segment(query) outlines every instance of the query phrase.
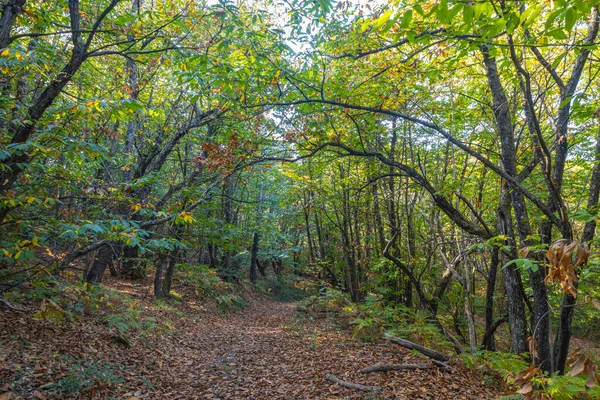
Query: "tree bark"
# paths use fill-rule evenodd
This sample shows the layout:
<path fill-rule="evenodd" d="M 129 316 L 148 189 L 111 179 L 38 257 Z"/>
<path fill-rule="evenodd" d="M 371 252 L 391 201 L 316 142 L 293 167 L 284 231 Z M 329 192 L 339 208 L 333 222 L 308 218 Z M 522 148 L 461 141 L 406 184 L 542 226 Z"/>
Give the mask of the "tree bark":
<path fill-rule="evenodd" d="M 253 242 L 251 251 L 250 274 L 250 279 L 252 282 L 256 282 L 257 278 L 257 258 L 259 243 L 259 235 L 256 231 L 253 236 Z"/>
<path fill-rule="evenodd" d="M 508 102 L 499 75 L 495 59 L 489 55 L 487 47 L 482 47 L 489 87 L 492 92 L 497 129 L 500 137 L 502 166 L 508 176 L 512 178 L 518 177 L 516 166 L 516 151 L 513 125 Z M 550 312 L 548 301 L 547 289 L 544 282 L 545 274 L 545 268 L 540 267 L 536 270 L 529 269 L 530 284 L 533 290 L 534 303 L 533 316 L 533 334 L 536 340 L 537 362 L 544 371 L 551 373 L 553 368 L 553 356 L 550 343 Z M 531 231 L 528 212 L 523 193 L 510 185 L 510 194 L 515 215 L 520 240 L 524 246 L 530 245 Z"/>
<path fill-rule="evenodd" d="M 560 374 L 564 374 L 566 365 L 572 331 L 572 321 L 576 304 L 576 298 L 570 294 L 566 294 L 563 298 L 561 306 L 561 310 L 554 346 L 555 368 Z M 590 186 L 587 205 L 587 209 L 591 211 L 596 209 L 600 195 L 600 130 L 599 128 L 595 148 L 594 164 L 590 181 Z M 596 224 L 595 218 L 585 224 L 583 234 L 581 238 L 581 243 L 590 243 L 595 236 Z"/>
<path fill-rule="evenodd" d="M 166 255 L 162 253 L 157 256 L 156 263 L 156 269 L 154 279 L 154 298 L 161 298 L 165 297 L 163 290 L 162 278 L 165 263 L 166 259 Z"/>
<path fill-rule="evenodd" d="M 96 255 L 92 264 L 86 273 L 85 278 L 86 282 L 93 283 L 101 283 L 106 267 L 112 262 L 113 256 L 113 251 L 110 245 L 105 245 L 99 249 Z"/>
<path fill-rule="evenodd" d="M 485 314 L 485 331 L 489 332 L 494 324 L 494 298 L 498 266 L 499 262 L 499 251 L 498 247 L 494 247 L 492 250 L 489 273 L 487 280 Z M 482 343 L 485 349 L 491 351 L 495 351 L 495 344 L 494 335 L 493 333 Z"/>
<path fill-rule="evenodd" d="M 170 253 L 169 260 L 162 284 L 162 295 L 165 297 L 169 297 L 171 294 L 172 281 L 174 273 L 175 268 L 178 260 L 181 249 L 177 247 Z"/>

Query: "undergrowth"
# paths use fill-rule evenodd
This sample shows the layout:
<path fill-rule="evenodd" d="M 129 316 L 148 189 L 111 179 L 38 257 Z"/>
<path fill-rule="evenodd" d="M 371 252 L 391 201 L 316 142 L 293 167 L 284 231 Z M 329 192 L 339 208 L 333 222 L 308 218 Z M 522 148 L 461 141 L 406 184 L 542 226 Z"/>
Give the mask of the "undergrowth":
<path fill-rule="evenodd" d="M 15 289 L 6 295 L 7 299 L 18 302 L 25 299 L 32 301 L 39 301 L 39 310 L 34 314 L 34 318 L 51 321 L 57 324 L 71 323 L 79 321 L 86 317 L 94 318 L 100 323 L 116 329 L 120 336 L 129 331 L 137 331 L 142 334 L 147 334 L 155 328 L 155 320 L 150 317 L 145 317 L 135 301 L 129 296 L 109 287 L 78 282 L 73 282 L 51 274 L 47 274 L 32 282 L 31 287 L 26 290 Z"/>
<path fill-rule="evenodd" d="M 533 367 L 522 356 L 501 352 L 481 351 L 471 355 L 465 353 L 459 357 L 468 369 L 484 369 L 490 373 L 497 374 L 507 390 L 515 393 L 502 397 L 503 400 L 524 399 L 585 400 L 600 399 L 600 387 L 594 384 L 590 386 L 588 373 L 578 373 L 573 377 L 571 373 L 572 369 L 562 376 L 555 372 L 551 377 L 539 371 L 530 374 L 526 381 L 522 379 L 528 372 L 533 371 Z M 524 382 L 531 382 L 531 390 L 525 395 L 516 393 Z"/>
<path fill-rule="evenodd" d="M 256 282 L 256 287 L 263 293 L 269 295 L 279 301 L 286 302 L 298 301 L 307 297 L 307 293 L 311 290 L 310 284 L 306 281 L 295 275 L 286 275 L 284 276 L 269 276 Z"/>
<path fill-rule="evenodd" d="M 187 286 L 193 288 L 194 292 L 197 297 L 207 297 L 214 298 L 227 292 L 232 289 L 232 284 L 228 282 L 223 281 L 215 269 L 212 269 L 205 265 L 197 264 L 177 264 L 176 274 L 177 276 L 177 280 L 181 286 Z"/>
<path fill-rule="evenodd" d="M 62 357 L 70 364 L 70 373 L 65 377 L 53 384 L 45 388 L 48 391 L 54 391 L 66 395 L 71 395 L 77 393 L 84 393 L 102 389 L 120 384 L 124 382 L 123 378 L 119 374 L 119 365 L 110 362 L 94 360 L 85 358 L 81 361 L 73 362 L 66 357 Z"/>
<path fill-rule="evenodd" d="M 308 313 L 326 313 L 332 317 L 341 318 L 347 327 L 351 329 L 353 336 L 360 341 L 373 342 L 381 339 L 386 332 L 415 342 L 428 347 L 433 347 L 443 351 L 451 351 L 452 346 L 433 324 L 429 321 L 429 315 L 421 310 L 407 307 L 401 304 L 387 303 L 380 296 L 369 294 L 362 303 L 351 303 L 345 294 L 338 290 L 328 289 L 323 295 L 310 297 L 304 302 L 303 307 Z"/>

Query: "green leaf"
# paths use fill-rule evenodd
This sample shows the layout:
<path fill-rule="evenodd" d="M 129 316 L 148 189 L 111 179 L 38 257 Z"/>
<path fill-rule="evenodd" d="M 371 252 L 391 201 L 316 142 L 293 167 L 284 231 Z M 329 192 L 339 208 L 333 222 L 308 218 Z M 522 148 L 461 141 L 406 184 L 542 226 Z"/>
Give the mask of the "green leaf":
<path fill-rule="evenodd" d="M 466 5 L 463 10 L 463 19 L 465 24 L 469 26 L 472 25 L 473 21 L 474 13 L 474 7 L 470 5 Z"/>
<path fill-rule="evenodd" d="M 508 17 L 506 25 L 506 31 L 508 34 L 512 34 L 519 25 L 520 21 L 520 18 L 518 14 L 514 13 L 510 13 L 509 15 L 508 13 Z"/>
<path fill-rule="evenodd" d="M 565 29 L 569 32 L 571 32 L 577 20 L 577 14 L 574 8 L 568 8 L 565 14 Z"/>
<path fill-rule="evenodd" d="M 407 28 L 409 26 L 413 16 L 413 12 L 412 10 L 408 10 L 403 16 L 400 24 L 400 28 L 403 29 Z"/>
<path fill-rule="evenodd" d="M 568 38 L 568 37 L 564 32 L 563 30 L 559 28 L 560 29 L 555 29 L 551 31 L 547 32 L 547 35 L 552 37 L 558 40 L 564 40 Z"/>
<path fill-rule="evenodd" d="M 535 20 L 540 13 L 544 6 L 543 2 L 537 6 L 531 6 L 524 11 L 520 18 L 523 28 L 528 28 Z"/>
<path fill-rule="evenodd" d="M 442 0 L 439 4 L 437 8 L 437 16 L 440 21 L 440 22 L 445 23 L 449 22 L 450 17 L 447 0 Z"/>
<path fill-rule="evenodd" d="M 557 67 L 560 62 L 564 59 L 567 53 L 565 52 L 561 54 L 552 62 L 551 66 L 553 69 Z"/>

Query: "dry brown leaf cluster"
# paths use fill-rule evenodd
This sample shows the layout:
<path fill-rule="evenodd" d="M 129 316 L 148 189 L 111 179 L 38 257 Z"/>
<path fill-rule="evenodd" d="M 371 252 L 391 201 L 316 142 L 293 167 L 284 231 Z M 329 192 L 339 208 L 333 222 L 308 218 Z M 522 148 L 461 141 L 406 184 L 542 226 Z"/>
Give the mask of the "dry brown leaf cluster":
<path fill-rule="evenodd" d="M 590 252 L 586 243 L 582 245 L 577 241 L 570 242 L 566 239 L 559 239 L 552 244 L 546 253 L 546 257 L 550 264 L 547 277 L 545 279 L 545 283 L 554 282 L 560 284 L 566 294 L 569 294 L 576 298 L 577 295 L 577 289 L 575 285 L 577 280 L 577 276 L 576 269 L 581 265 L 587 262 Z M 577 250 L 577 258 L 575 264 L 572 264 L 572 260 L 575 250 Z"/>
<path fill-rule="evenodd" d="M 600 374 L 598 374 L 597 369 L 598 367 L 589 359 L 585 355 L 581 353 L 578 348 L 571 353 L 569 357 L 568 362 L 570 366 L 570 370 L 568 374 L 571 376 L 576 376 L 580 374 L 585 372 L 588 377 L 586 383 L 586 388 L 591 388 L 595 386 L 597 379 L 600 383 Z"/>

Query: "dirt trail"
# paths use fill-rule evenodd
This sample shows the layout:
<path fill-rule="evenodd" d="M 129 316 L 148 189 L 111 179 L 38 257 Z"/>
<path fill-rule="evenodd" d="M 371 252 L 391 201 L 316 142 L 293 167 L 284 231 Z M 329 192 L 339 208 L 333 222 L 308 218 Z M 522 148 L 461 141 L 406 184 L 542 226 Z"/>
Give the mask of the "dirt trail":
<path fill-rule="evenodd" d="M 358 373 L 359 369 L 378 363 L 418 363 L 418 357 L 413 357 L 405 350 L 389 344 L 365 344 L 357 343 L 333 329 L 325 320 L 319 321 L 297 320 L 295 305 L 271 302 L 239 314 L 229 316 L 216 322 L 210 329 L 198 331 L 195 336 L 196 346 L 202 350 L 192 356 L 192 362 L 187 370 L 187 379 L 178 383 L 195 387 L 194 397 L 205 399 L 326 399 L 366 398 L 395 399 L 477 399 L 495 398 L 494 392 L 462 371 L 451 374 L 442 374 L 434 370 L 398 372 L 364 375 Z M 341 379 L 357 383 L 382 387 L 383 391 L 378 396 L 340 387 L 324 380 L 328 374 L 334 374 Z M 173 391 L 168 394 L 177 398 L 189 398 L 190 392 L 181 397 Z"/>
<path fill-rule="evenodd" d="M 50 322 L 29 318 L 24 313 L 6 312 L 0 319 L 0 382 L 3 389 L 24 394 L 23 398 L 44 399 L 64 398 L 161 399 L 444 399 L 492 399 L 496 392 L 462 369 L 445 375 L 436 370 L 406 371 L 360 375 L 359 369 L 378 363 L 415 363 L 424 362 L 403 349 L 387 343 L 361 344 L 340 333 L 329 319 L 298 318 L 295 305 L 275 302 L 263 298 L 251 300 L 251 307 L 240 312 L 223 315 L 200 304 L 184 303 L 171 310 L 158 309 L 152 306 L 151 295 L 137 293 L 149 314 L 154 315 L 160 327 L 170 327 L 145 337 L 134 334 L 128 336 L 130 348 L 112 341 L 114 331 L 103 325 L 84 320 L 79 323 L 58 326 Z M 73 360 L 83 361 L 81 365 L 88 366 L 101 361 L 109 363 L 124 380 L 111 384 L 97 385 L 83 393 L 53 392 L 50 387 L 73 373 Z M 382 392 L 377 396 L 342 387 L 324 380 L 329 373 L 351 382 L 382 387 Z"/>

